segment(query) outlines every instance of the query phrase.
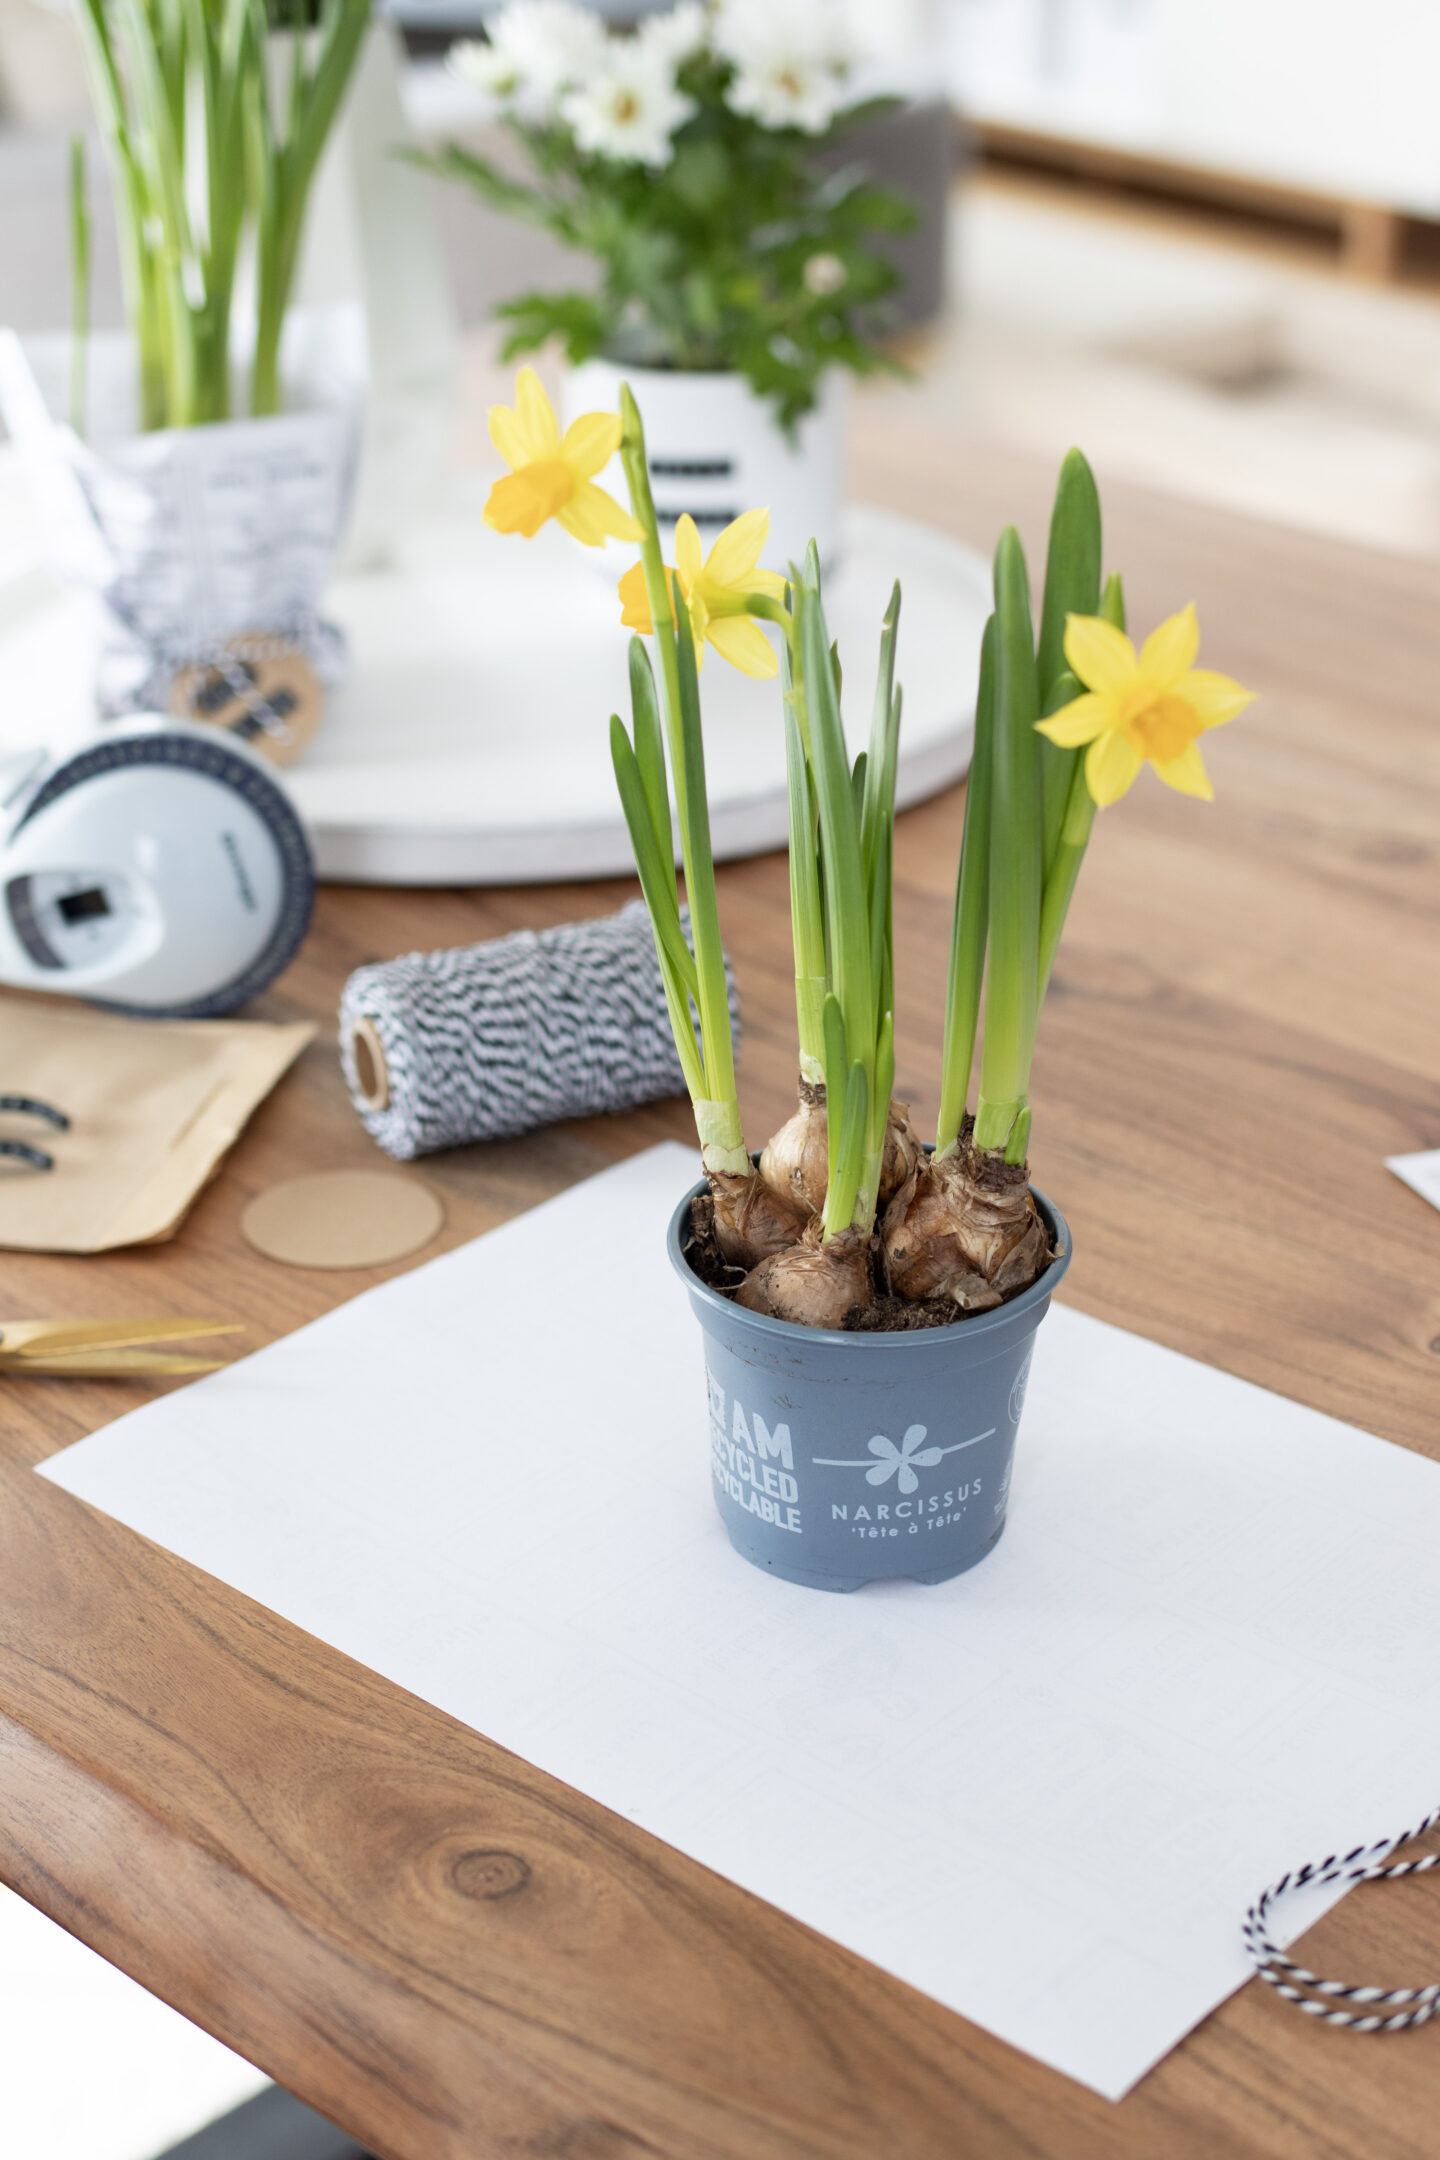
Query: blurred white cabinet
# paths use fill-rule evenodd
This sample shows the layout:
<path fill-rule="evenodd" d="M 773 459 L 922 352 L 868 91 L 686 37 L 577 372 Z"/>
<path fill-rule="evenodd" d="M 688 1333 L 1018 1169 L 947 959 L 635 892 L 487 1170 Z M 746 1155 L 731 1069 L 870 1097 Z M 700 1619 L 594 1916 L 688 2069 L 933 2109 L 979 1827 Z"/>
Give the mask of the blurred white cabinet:
<path fill-rule="evenodd" d="M 1269 182 L 1281 186 L 1432 217 L 1440 215 L 1440 129 L 1435 116 L 1440 76 L 1440 0 L 1200 0 L 947 0 L 948 74 L 955 102 L 979 119 Z"/>

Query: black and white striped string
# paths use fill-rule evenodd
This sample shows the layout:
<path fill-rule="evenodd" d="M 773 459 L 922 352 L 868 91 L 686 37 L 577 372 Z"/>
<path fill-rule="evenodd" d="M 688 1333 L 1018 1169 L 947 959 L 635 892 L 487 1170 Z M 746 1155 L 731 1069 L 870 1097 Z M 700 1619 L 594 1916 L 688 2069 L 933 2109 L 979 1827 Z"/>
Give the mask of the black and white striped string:
<path fill-rule="evenodd" d="M 561 1119 L 616 1111 L 685 1092 L 647 910 L 637 899 L 613 915 L 536 931 L 524 930 L 471 947 L 410 955 L 357 968 L 344 987 L 340 1015 L 340 1059 L 353 1102 L 372 1138 L 398 1160 L 443 1149 L 518 1134 Z M 727 958 L 726 972 L 732 1027 L 739 1038 L 739 996 Z"/>
<path fill-rule="evenodd" d="M 1285 1956 L 1268 1933 L 1273 1911 L 1283 1898 L 1303 1887 L 1393 1879 L 1430 1870 L 1440 1864 L 1440 1853 L 1430 1853 L 1411 1860 L 1390 1863 L 1387 1856 L 1440 1824 L 1439 1807 L 1413 1829 L 1294 1870 L 1266 1889 L 1248 1911 L 1242 1930 L 1248 1954 L 1259 1976 L 1302 2012 L 1324 2023 L 1358 2032 L 1396 2032 L 1421 2026 L 1440 2013 L 1440 1982 L 1420 1988 L 1386 1990 L 1324 1978 Z"/>

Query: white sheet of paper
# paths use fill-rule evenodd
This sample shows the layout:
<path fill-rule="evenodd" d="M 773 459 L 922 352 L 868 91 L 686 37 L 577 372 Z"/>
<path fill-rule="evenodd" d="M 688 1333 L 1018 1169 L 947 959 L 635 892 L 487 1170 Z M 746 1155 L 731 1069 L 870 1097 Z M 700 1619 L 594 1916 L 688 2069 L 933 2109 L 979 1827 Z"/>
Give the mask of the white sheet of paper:
<path fill-rule="evenodd" d="M 45 1464 L 45 1475 L 1044 2062 L 1116 2099 L 1247 1976 L 1238 1926 L 1251 1897 L 1293 1865 L 1397 1830 L 1440 1798 L 1440 1469 L 1427 1460 L 1071 1310 L 1054 1306 L 1039 1335 L 1005 1538 L 980 1568 L 937 1589 L 901 1583 L 834 1597 L 774 1581 L 732 1555 L 710 1501 L 701 1341 L 664 1251 L 664 1226 L 695 1162 L 674 1143 L 650 1151 L 202 1381 L 141 1408 Z M 605 1266 L 562 1324 L 537 1286 L 603 1252 Z"/>
<path fill-rule="evenodd" d="M 1440 1148 L 1386 1158 L 1386 1167 L 1436 1208 L 1440 1208 Z"/>

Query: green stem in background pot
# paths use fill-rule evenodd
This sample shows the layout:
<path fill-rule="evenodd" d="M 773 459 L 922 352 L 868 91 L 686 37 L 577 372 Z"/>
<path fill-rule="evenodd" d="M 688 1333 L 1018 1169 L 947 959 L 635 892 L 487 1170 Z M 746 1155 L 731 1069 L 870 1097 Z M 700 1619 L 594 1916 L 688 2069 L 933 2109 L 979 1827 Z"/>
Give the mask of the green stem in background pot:
<path fill-rule="evenodd" d="M 88 206 L 86 154 L 84 136 L 76 135 L 71 139 L 69 169 L 69 207 L 72 281 L 71 304 L 71 356 L 69 398 L 71 424 L 76 434 L 83 438 L 86 424 L 87 354 L 90 316 L 91 228 Z"/>
<path fill-rule="evenodd" d="M 275 128 L 270 99 L 262 93 L 250 100 L 257 201 L 256 256 L 257 312 L 251 402 L 254 414 L 272 414 L 280 409 L 279 355 L 282 332 L 297 269 L 311 187 L 357 60 L 370 14 L 370 0 L 321 0 L 315 29 L 290 30 L 289 83 L 284 129 Z"/>
<path fill-rule="evenodd" d="M 232 308 L 247 232 L 254 235 L 256 316 L 250 371 L 252 412 L 279 410 L 278 350 L 314 173 L 354 69 L 370 14 L 370 0 L 321 0 L 313 25 L 292 32 L 283 125 L 275 124 L 270 69 L 276 54 L 262 0 L 80 0 L 80 20 L 89 59 L 93 95 L 113 166 L 127 308 L 139 355 L 141 426 L 148 429 L 222 421 L 231 417 Z"/>
<path fill-rule="evenodd" d="M 631 640 L 630 665 L 633 736 L 616 715 L 611 718 L 611 750 L 619 792 L 652 924 L 674 1040 L 691 1099 L 712 1197 L 716 1240 L 728 1263 L 746 1269 L 795 1240 L 805 1216 L 769 1189 L 753 1168 L 744 1138 L 736 1086 L 732 1029 L 715 885 L 694 637 L 683 599 L 662 558 L 641 418 L 627 384 L 621 391 L 622 457 L 634 516 L 641 529 L 641 559 L 660 668 L 659 694 L 641 639 Z M 689 944 L 681 928 L 665 751 L 667 744 L 690 920 Z"/>

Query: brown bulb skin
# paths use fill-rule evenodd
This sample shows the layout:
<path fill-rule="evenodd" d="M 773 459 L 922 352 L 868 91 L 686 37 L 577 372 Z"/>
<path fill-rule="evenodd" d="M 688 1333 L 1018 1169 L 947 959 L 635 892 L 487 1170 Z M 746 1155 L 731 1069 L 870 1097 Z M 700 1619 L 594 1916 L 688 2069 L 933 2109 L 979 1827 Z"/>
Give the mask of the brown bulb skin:
<path fill-rule="evenodd" d="M 809 1219 L 808 1212 L 768 1186 L 756 1171 L 747 1176 L 723 1173 L 707 1174 L 714 1207 L 714 1235 L 721 1255 L 728 1266 L 752 1269 L 771 1256 L 784 1252 L 800 1238 Z"/>
<path fill-rule="evenodd" d="M 1018 1294 L 1041 1274 L 1050 1257 L 1049 1239 L 1029 1190 L 1027 1168 L 973 1149 L 966 1137 L 944 1161 L 922 1160 L 893 1198 L 882 1227 L 885 1266 L 894 1292 L 913 1301 L 947 1296 L 964 1312 L 990 1310 Z"/>

